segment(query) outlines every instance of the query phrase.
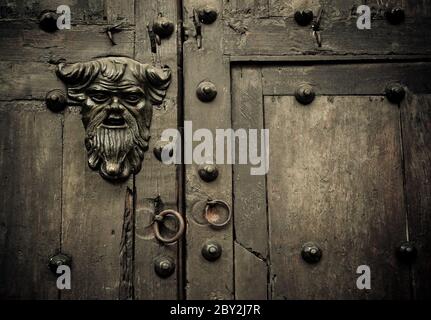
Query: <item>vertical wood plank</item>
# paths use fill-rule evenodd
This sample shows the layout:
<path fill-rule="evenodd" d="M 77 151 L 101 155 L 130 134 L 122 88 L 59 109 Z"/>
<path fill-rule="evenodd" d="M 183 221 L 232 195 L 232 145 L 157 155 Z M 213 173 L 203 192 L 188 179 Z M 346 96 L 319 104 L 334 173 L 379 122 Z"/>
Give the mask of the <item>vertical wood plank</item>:
<path fill-rule="evenodd" d="M 186 295 L 188 299 L 230 299 L 234 298 L 233 287 L 233 243 L 232 222 L 220 230 L 215 230 L 202 220 L 202 215 L 205 203 L 208 198 L 224 200 L 232 206 L 232 165 L 217 165 L 219 172 L 218 178 L 212 182 L 208 183 L 201 180 L 198 174 L 198 164 L 186 164 L 186 200 L 188 225 L 186 238 L 187 244 L 186 274 L 187 280 Z M 223 58 L 222 37 L 222 19 L 218 18 L 212 25 L 202 25 L 202 47 L 198 48 L 196 38 L 191 34 L 183 46 L 184 54 L 184 117 L 186 121 L 192 121 L 193 131 L 202 128 L 209 129 L 214 136 L 216 129 L 231 128 L 230 88 L 230 67 L 228 61 Z M 217 88 L 217 97 L 211 103 L 202 103 L 196 96 L 196 89 L 201 81 L 211 81 Z M 223 253 L 219 260 L 212 262 L 205 260 L 201 254 L 202 245 L 209 239 L 216 240 L 222 247 Z M 192 25 L 193 9 L 198 9 L 203 5 L 201 1 L 195 0 L 186 0 L 184 4 L 184 20 L 187 25 Z M 212 0 L 204 3 L 213 7 L 219 14 L 223 11 L 222 0 Z M 192 143 L 189 136 L 187 143 Z M 191 150 L 184 149 L 185 154 Z"/>
<path fill-rule="evenodd" d="M 172 80 L 163 105 L 154 109 L 150 131 L 151 137 L 149 148 L 145 155 L 142 171 L 135 177 L 136 199 L 135 254 L 135 299 L 178 299 L 178 286 L 180 265 L 181 261 L 178 258 L 178 244 L 166 245 L 162 244 L 155 239 L 151 226 L 152 220 L 156 210 L 156 200 L 159 196 L 163 206 L 161 209 L 171 209 L 178 210 L 177 196 L 178 198 L 177 169 L 175 165 L 165 165 L 156 159 L 153 152 L 154 146 L 159 140 L 163 130 L 170 128 L 177 129 L 178 96 L 177 56 L 177 26 L 174 32 L 168 39 L 162 39 L 161 45 L 157 47 L 159 57 L 161 64 L 169 66 L 172 73 Z M 136 6 L 136 22 L 135 57 L 139 62 L 152 63 L 151 49 L 146 24 L 152 24 L 160 14 L 169 19 L 176 27 L 178 11 L 178 2 L 170 0 L 137 1 Z M 169 256 L 176 262 L 176 272 L 168 278 L 161 278 L 154 272 L 154 259 L 160 256 Z"/>
<path fill-rule="evenodd" d="M 413 95 L 409 94 L 401 105 L 402 114 L 403 144 L 405 164 L 406 186 L 406 192 L 408 208 L 408 221 L 410 237 L 411 241 L 415 242 L 418 249 L 418 257 L 413 266 L 413 293 L 415 298 L 422 299 L 429 299 L 431 296 L 431 280 L 430 276 L 431 272 L 431 219 L 430 215 L 431 207 L 431 172 L 430 168 L 431 158 L 431 95 Z"/>
<path fill-rule="evenodd" d="M 401 157 L 399 110 L 382 97 L 319 97 L 309 106 L 300 105 L 293 97 L 279 97 L 266 97 L 264 102 L 266 126 L 270 131 L 270 173 L 268 177 L 268 208 L 270 216 L 271 268 L 272 298 L 277 299 L 397 299 L 409 297 L 409 269 L 395 258 L 394 248 L 405 239 L 406 230 Z M 312 240 L 321 247 L 323 254 L 322 260 L 316 265 L 308 264 L 301 259 L 301 248 L 303 244 Z M 356 268 L 361 265 L 367 265 L 371 268 L 372 285 L 371 290 L 358 290 L 356 286 Z"/>
<path fill-rule="evenodd" d="M 72 256 L 72 289 L 63 291 L 61 295 L 62 299 L 117 299 L 121 296 L 119 291 L 120 280 L 123 276 L 121 253 L 122 245 L 123 224 L 128 222 L 125 218 L 125 199 L 128 194 L 127 189 L 132 187 L 131 182 L 113 183 L 104 180 L 97 171 L 93 171 L 89 168 L 84 142 L 85 131 L 81 119 L 78 107 L 65 111 L 64 132 L 63 141 L 64 145 L 63 158 L 63 205 L 62 240 L 61 251 Z"/>
<path fill-rule="evenodd" d="M 235 299 L 267 299 L 267 294 L 268 248 L 267 212 L 266 207 L 266 183 L 264 175 L 251 175 L 250 170 L 253 166 L 242 164 L 234 164 L 233 173 L 233 188 L 235 196 L 233 209 L 235 217 L 234 224 L 235 244 Z M 264 125 L 263 112 L 263 102 L 261 72 L 260 68 L 253 66 L 248 67 L 236 67 L 232 69 L 232 91 L 233 95 L 232 106 L 232 124 L 234 130 L 243 129 L 256 129 L 260 131 L 256 134 L 260 143 L 260 135 Z M 250 282 L 245 279 L 253 279 L 253 286 L 250 286 Z M 238 142 L 235 149 L 238 150 Z"/>
<path fill-rule="evenodd" d="M 61 203 L 62 123 L 62 116 L 58 114 L 53 114 L 40 102 L 6 102 L 0 104 L 0 248 L 0 296 L 4 299 L 57 299 L 56 278 L 48 268 L 48 260 L 60 247 Z"/>

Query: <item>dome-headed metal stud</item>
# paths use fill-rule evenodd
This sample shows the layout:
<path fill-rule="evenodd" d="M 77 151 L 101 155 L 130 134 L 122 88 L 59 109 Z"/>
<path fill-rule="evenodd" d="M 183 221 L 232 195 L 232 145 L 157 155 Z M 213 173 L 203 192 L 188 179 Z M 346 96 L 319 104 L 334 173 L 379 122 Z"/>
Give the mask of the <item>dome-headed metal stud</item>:
<path fill-rule="evenodd" d="M 154 261 L 154 269 L 157 275 L 162 278 L 166 278 L 170 276 L 174 273 L 175 269 L 175 264 L 174 260 L 170 257 L 164 256 L 158 256 Z"/>
<path fill-rule="evenodd" d="M 206 182 L 211 182 L 215 180 L 218 176 L 219 172 L 217 168 L 214 164 L 205 164 L 198 169 L 198 173 L 201 179 L 205 181 Z"/>
<path fill-rule="evenodd" d="M 56 12 L 52 11 L 44 10 L 41 14 L 39 18 L 39 26 L 43 31 L 48 32 L 54 32 L 58 30 L 57 23 L 58 16 Z"/>
<path fill-rule="evenodd" d="M 392 103 L 397 104 L 401 102 L 404 99 L 405 95 L 405 90 L 403 86 L 398 83 L 393 83 L 391 84 L 390 84 L 386 87 L 385 92 L 387 99 Z"/>
<path fill-rule="evenodd" d="M 385 15 L 385 16 L 389 23 L 396 25 L 402 23 L 405 19 L 405 13 L 403 9 L 399 7 L 394 7 L 396 8 L 390 8 L 386 10 Z"/>
<path fill-rule="evenodd" d="M 314 99 L 315 98 L 315 94 L 314 90 L 312 86 L 308 84 L 301 84 L 295 92 L 295 96 L 297 101 L 303 105 L 307 105 L 311 103 Z"/>
<path fill-rule="evenodd" d="M 158 35 L 161 39 L 166 38 L 167 38 L 172 34 L 174 30 L 174 26 L 173 22 L 165 17 L 160 17 L 154 22 L 153 27 L 153 29 L 154 33 Z"/>
<path fill-rule="evenodd" d="M 220 258 L 220 257 L 222 253 L 222 248 L 220 244 L 218 242 L 214 241 L 207 241 L 202 248 L 201 252 L 203 257 L 207 260 L 210 261 L 214 261 Z"/>
<path fill-rule="evenodd" d="M 51 271 L 55 274 L 56 274 L 57 270 L 58 267 L 62 265 L 67 265 L 65 266 L 71 267 L 72 260 L 71 257 L 65 254 L 60 253 L 53 256 L 49 259 L 48 266 Z"/>
<path fill-rule="evenodd" d="M 212 83 L 207 81 L 204 81 L 199 84 L 196 91 L 197 97 L 203 102 L 209 102 L 215 99 L 217 92 L 216 86 Z"/>
<path fill-rule="evenodd" d="M 206 6 L 198 10 L 198 13 L 199 21 L 205 24 L 211 24 L 215 22 L 217 18 L 218 15 L 216 10 L 213 8 L 209 6 Z"/>
<path fill-rule="evenodd" d="M 312 22 L 313 18 L 313 13 L 311 10 L 307 9 L 303 10 L 299 10 L 295 12 L 294 17 L 296 22 L 301 26 L 306 26 L 310 24 Z"/>
<path fill-rule="evenodd" d="M 314 243 L 313 242 L 309 242 L 305 244 L 304 244 L 302 248 L 301 255 L 304 260 L 306 262 L 311 264 L 319 262 L 322 256 L 322 252 L 320 248 Z"/>
<path fill-rule="evenodd" d="M 67 105 L 67 99 L 66 95 L 64 91 L 59 89 L 55 89 L 50 91 L 46 94 L 45 101 L 47 108 L 53 112 L 59 112 L 63 110 L 64 110 Z"/>
<path fill-rule="evenodd" d="M 416 259 L 417 255 L 417 250 L 414 243 L 410 242 L 402 242 L 398 248 L 397 249 L 397 255 L 400 260 L 406 263 L 410 263 L 414 261 Z"/>
<path fill-rule="evenodd" d="M 155 156 L 159 161 L 163 161 L 162 157 L 162 153 L 165 148 L 166 148 L 167 155 L 171 158 L 173 155 L 174 149 L 173 151 L 172 145 L 170 142 L 164 141 L 159 141 L 157 142 L 156 142 L 154 147 L 153 152 Z"/>

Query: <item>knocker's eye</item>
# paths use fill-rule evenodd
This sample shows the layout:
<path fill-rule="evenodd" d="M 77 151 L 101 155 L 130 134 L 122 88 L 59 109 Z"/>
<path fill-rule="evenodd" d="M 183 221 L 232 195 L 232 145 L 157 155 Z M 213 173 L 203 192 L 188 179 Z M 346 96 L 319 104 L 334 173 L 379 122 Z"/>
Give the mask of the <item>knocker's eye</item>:
<path fill-rule="evenodd" d="M 93 101 L 98 102 L 96 103 L 101 103 L 105 102 L 110 98 L 109 95 L 101 92 L 93 92 L 95 93 L 90 93 L 89 95 Z"/>
<path fill-rule="evenodd" d="M 128 103 L 133 105 L 138 103 L 142 98 L 142 95 L 138 94 L 130 93 L 131 94 L 126 94 L 123 96 L 123 100 Z"/>

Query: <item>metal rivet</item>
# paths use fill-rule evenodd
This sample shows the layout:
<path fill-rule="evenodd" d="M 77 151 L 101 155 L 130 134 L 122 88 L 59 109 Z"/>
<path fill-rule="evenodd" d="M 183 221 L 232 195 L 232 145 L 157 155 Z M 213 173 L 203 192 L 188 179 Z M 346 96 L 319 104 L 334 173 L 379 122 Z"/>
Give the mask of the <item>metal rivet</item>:
<path fill-rule="evenodd" d="M 60 253 L 53 256 L 49 259 L 48 265 L 51 271 L 55 274 L 56 274 L 57 268 L 62 265 L 66 265 L 70 267 L 71 267 L 72 260 L 71 257 L 65 254 Z"/>
<path fill-rule="evenodd" d="M 161 38 L 167 38 L 172 34 L 174 30 L 174 23 L 165 17 L 160 17 L 154 22 L 153 27 L 153 29 L 154 33 L 158 35 Z"/>
<path fill-rule="evenodd" d="M 215 99 L 217 92 L 216 86 L 212 83 L 207 81 L 204 81 L 199 84 L 196 91 L 197 97 L 203 102 L 209 102 Z"/>
<path fill-rule="evenodd" d="M 398 248 L 397 249 L 397 255 L 400 260 L 404 262 L 409 263 L 413 262 L 416 259 L 417 255 L 417 250 L 415 244 L 411 242 L 402 242 Z"/>
<path fill-rule="evenodd" d="M 295 96 L 297 101 L 302 104 L 304 105 L 308 105 L 309 104 L 313 101 L 315 97 L 315 93 L 313 87 L 308 84 L 303 84 L 299 86 L 299 87 L 295 92 Z"/>
<path fill-rule="evenodd" d="M 322 256 L 322 252 L 320 248 L 314 243 L 312 242 L 307 242 L 309 243 L 304 244 L 302 248 L 301 255 L 304 260 L 308 263 L 315 263 L 319 262 Z"/>
<path fill-rule="evenodd" d="M 154 269 L 157 275 L 162 278 L 166 278 L 170 276 L 174 273 L 175 269 L 175 263 L 173 259 L 169 257 L 165 256 L 159 256 L 161 257 L 157 257 L 154 261 Z"/>
<path fill-rule="evenodd" d="M 46 10 L 41 13 L 39 20 L 39 26 L 43 31 L 48 32 L 54 32 L 58 30 L 57 23 L 58 16 L 56 12 Z"/>
<path fill-rule="evenodd" d="M 217 167 L 213 164 L 207 164 L 202 166 L 201 166 L 198 171 L 200 178 L 206 182 L 210 182 L 215 180 L 218 176 L 219 173 Z"/>
<path fill-rule="evenodd" d="M 218 242 L 214 241 L 207 241 L 202 248 L 201 252 L 203 257 L 207 260 L 210 261 L 214 261 L 220 258 L 220 257 L 222 253 L 222 249 L 221 245 Z"/>
<path fill-rule="evenodd" d="M 199 21 L 205 24 L 211 24 L 216 21 L 218 15 L 216 10 L 213 8 L 209 6 L 206 6 L 206 7 L 200 9 L 198 12 Z"/>
<path fill-rule="evenodd" d="M 157 143 L 156 141 L 154 148 L 153 147 L 153 152 L 156 158 L 160 161 L 162 161 L 162 152 L 164 148 L 167 148 L 168 153 L 169 157 L 172 157 L 173 155 L 173 149 L 171 144 L 169 143 L 171 142 L 162 141 L 158 141 Z"/>
<path fill-rule="evenodd" d="M 299 10 L 295 12 L 294 17 L 296 22 L 301 26 L 306 26 L 310 24 L 312 22 L 313 18 L 313 13 L 311 10 L 307 9 L 305 10 L 299 11 Z"/>
<path fill-rule="evenodd" d="M 394 25 L 395 25 L 399 24 L 403 22 L 405 18 L 405 14 L 403 9 L 399 7 L 394 7 L 396 8 L 390 8 L 386 10 L 385 15 L 388 22 Z"/>
<path fill-rule="evenodd" d="M 55 112 L 59 112 L 63 110 L 64 110 L 67 105 L 67 98 L 65 92 L 59 89 L 55 89 L 50 91 L 46 94 L 45 101 L 46 105 L 51 111 Z"/>
<path fill-rule="evenodd" d="M 393 83 L 391 84 L 390 84 L 386 87 L 385 92 L 387 99 L 392 103 L 397 104 L 401 102 L 404 99 L 405 95 L 405 90 L 403 86 L 398 83 Z"/>

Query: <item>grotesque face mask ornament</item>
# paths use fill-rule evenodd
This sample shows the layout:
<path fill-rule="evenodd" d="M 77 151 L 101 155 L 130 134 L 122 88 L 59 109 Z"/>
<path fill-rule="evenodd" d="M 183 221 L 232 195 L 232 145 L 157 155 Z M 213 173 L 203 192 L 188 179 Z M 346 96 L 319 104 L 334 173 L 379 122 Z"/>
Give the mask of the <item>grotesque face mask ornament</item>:
<path fill-rule="evenodd" d="M 83 63 L 65 64 L 59 64 L 57 71 L 58 76 L 67 85 L 68 97 L 82 104 L 82 119 L 86 133 L 85 144 L 88 155 L 88 163 L 91 169 L 98 170 L 102 177 L 110 181 L 126 180 L 131 174 L 135 174 L 140 171 L 145 151 L 148 149 L 149 131 L 152 115 L 153 105 L 158 105 L 162 103 L 171 79 L 170 71 L 166 68 L 159 68 L 124 57 L 107 57 Z"/>

